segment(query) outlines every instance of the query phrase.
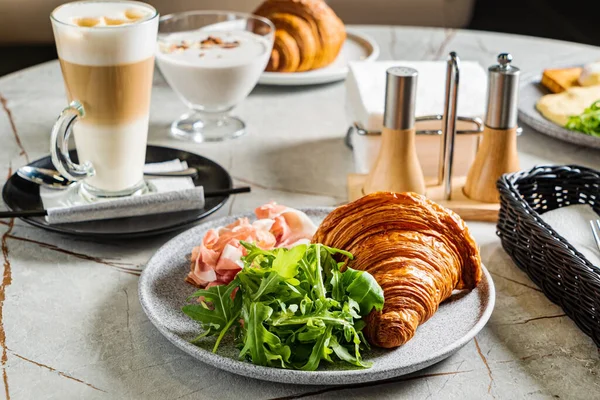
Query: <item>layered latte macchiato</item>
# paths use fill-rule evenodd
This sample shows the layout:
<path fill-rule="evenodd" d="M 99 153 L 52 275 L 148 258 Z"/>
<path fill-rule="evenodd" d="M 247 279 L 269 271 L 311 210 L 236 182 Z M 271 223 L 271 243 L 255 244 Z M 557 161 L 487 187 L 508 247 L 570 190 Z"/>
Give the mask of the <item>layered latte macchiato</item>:
<path fill-rule="evenodd" d="M 74 126 L 75 141 L 80 162 L 90 161 L 95 171 L 94 175 L 85 179 L 85 183 L 96 189 L 110 193 L 116 193 L 142 185 L 149 116 L 149 109 L 158 19 L 155 9 L 143 3 L 126 1 L 92 2 L 87 1 L 64 4 L 52 13 L 54 34 L 67 94 L 69 101 L 77 101 L 83 105 L 85 115 Z"/>

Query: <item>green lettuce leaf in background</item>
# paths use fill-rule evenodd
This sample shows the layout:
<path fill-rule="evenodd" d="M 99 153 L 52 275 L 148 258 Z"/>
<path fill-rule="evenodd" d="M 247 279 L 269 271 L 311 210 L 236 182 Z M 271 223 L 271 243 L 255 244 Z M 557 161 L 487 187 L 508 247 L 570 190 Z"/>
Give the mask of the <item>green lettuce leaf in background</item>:
<path fill-rule="evenodd" d="M 570 117 L 565 127 L 568 129 L 578 131 L 593 136 L 600 137 L 600 100 L 598 100 L 585 109 L 583 113 L 579 115 Z"/>

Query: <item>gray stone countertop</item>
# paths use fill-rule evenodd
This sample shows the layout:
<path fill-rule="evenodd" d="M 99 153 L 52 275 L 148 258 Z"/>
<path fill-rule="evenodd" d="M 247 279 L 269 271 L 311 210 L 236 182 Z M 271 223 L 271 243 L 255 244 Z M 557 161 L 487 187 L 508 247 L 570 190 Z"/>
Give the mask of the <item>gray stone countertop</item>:
<path fill-rule="evenodd" d="M 141 240 L 101 243 L 50 233 L 18 221 L 0 221 L 3 276 L 0 285 L 0 393 L 11 399 L 217 399 L 327 398 L 504 399 L 600 399 L 600 360 L 597 346 L 508 259 L 491 223 L 469 223 L 497 287 L 496 308 L 488 324 L 476 338 L 450 358 L 430 368 L 390 382 L 344 387 L 316 387 L 268 383 L 237 376 L 206 366 L 175 348 L 154 328 L 143 313 L 137 297 L 137 281 L 147 259 L 174 234 Z M 238 184 L 252 185 L 252 194 L 236 196 L 213 217 L 244 212 L 272 199 L 289 206 L 336 205 L 346 201 L 345 175 L 353 170 L 352 153 L 342 144 L 346 128 L 343 83 L 293 88 L 259 87 L 234 111 L 248 123 L 248 134 L 237 140 L 219 144 L 189 144 L 168 138 L 168 125 L 186 110 L 171 90 L 158 76 L 153 92 L 149 143 L 187 149 L 215 160 L 228 169 Z M 470 31 L 422 28 L 358 26 L 373 37 L 381 44 L 381 60 L 443 60 L 449 50 L 456 50 L 463 60 L 475 60 L 488 67 L 499 52 L 509 51 L 525 73 L 558 64 L 576 64 L 600 59 L 600 48 L 529 37 Z M 49 153 L 49 130 L 66 101 L 58 62 L 51 62 L 0 78 L 0 168 L 5 178 L 18 167 Z M 576 163 L 600 169 L 598 152 L 557 141 L 526 128 L 518 143 L 522 168 L 542 163 Z"/>

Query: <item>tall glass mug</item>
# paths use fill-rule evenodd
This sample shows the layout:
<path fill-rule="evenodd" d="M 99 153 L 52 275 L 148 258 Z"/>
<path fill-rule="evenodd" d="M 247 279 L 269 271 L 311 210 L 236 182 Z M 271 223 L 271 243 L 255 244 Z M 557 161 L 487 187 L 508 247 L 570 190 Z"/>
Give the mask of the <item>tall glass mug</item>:
<path fill-rule="evenodd" d="M 80 193 L 87 198 L 126 196 L 147 191 L 143 176 L 148 128 L 150 100 L 158 26 L 158 13 L 151 5 L 134 1 L 80 1 L 61 5 L 52 12 L 51 18 L 59 59 L 70 105 L 62 111 L 52 130 L 51 151 L 53 164 L 61 174 L 72 180 L 81 181 Z M 69 158 L 68 143 L 72 130 L 80 164 L 76 164 Z"/>

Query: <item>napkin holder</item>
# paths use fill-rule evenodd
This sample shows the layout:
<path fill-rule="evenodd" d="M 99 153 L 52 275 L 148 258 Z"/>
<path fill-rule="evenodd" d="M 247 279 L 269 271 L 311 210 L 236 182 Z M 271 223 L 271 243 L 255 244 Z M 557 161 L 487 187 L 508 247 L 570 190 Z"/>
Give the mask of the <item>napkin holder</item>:
<path fill-rule="evenodd" d="M 498 218 L 499 202 L 485 202 L 473 200 L 466 196 L 463 189 L 467 183 L 467 176 L 453 174 L 453 161 L 455 153 L 455 140 L 458 132 L 456 128 L 457 120 L 457 105 L 459 82 L 459 58 L 453 51 L 448 58 L 447 70 L 444 115 L 440 116 L 423 117 L 429 119 L 442 119 L 442 130 L 431 133 L 440 138 L 440 145 L 438 171 L 437 176 L 431 176 L 425 172 L 425 195 L 429 198 L 444 206 L 453 210 L 465 220 L 496 222 Z M 348 196 L 350 201 L 356 200 L 365 194 L 364 189 L 368 174 L 349 174 L 347 178 Z M 480 136 L 483 129 L 473 129 L 461 132 L 460 135 L 473 135 Z M 477 120 L 479 128 L 484 128 L 481 123 Z M 516 159 L 516 143 L 515 141 L 514 155 Z"/>

